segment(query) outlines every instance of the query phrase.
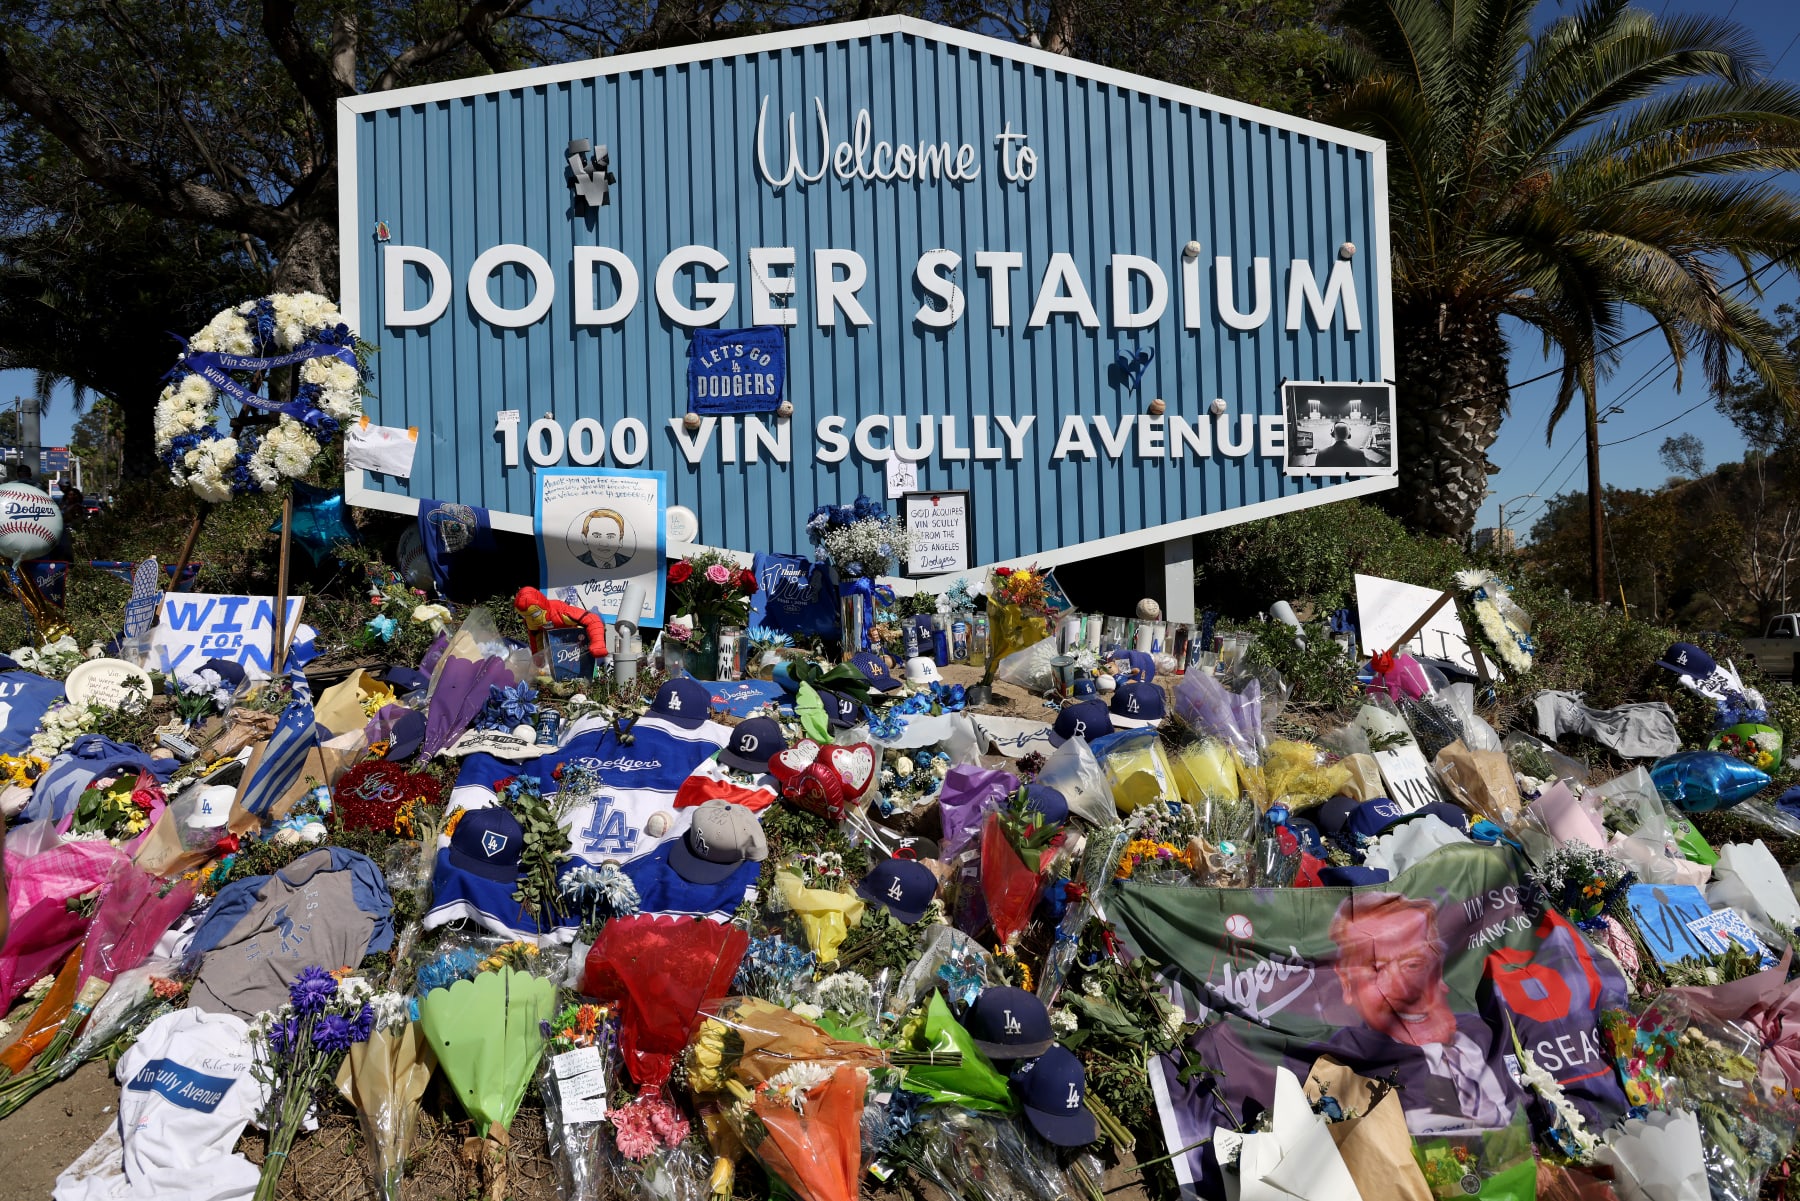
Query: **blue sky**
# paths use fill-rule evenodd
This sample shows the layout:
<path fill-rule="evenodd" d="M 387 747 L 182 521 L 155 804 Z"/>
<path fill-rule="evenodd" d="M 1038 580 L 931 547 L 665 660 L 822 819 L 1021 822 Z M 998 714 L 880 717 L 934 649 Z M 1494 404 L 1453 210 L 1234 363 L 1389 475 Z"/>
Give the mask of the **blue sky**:
<path fill-rule="evenodd" d="M 1732 426 L 1713 408 L 1698 370 L 1690 363 L 1679 391 L 1661 339 L 1652 334 L 1630 343 L 1613 375 L 1600 386 L 1600 407 L 1623 404 L 1623 411 L 1609 415 L 1602 424 L 1602 474 L 1605 484 L 1622 487 L 1655 487 L 1669 475 L 1656 454 L 1664 437 L 1690 432 L 1702 440 L 1709 465 L 1741 458 L 1745 445 Z M 1477 525 L 1494 525 L 1501 501 L 1508 507 L 1508 524 L 1524 535 L 1548 498 L 1560 492 L 1585 491 L 1583 432 L 1579 403 L 1560 421 L 1553 441 L 1546 447 L 1545 427 L 1554 396 L 1555 379 L 1519 387 L 1512 396 L 1512 411 L 1488 457 L 1503 470 L 1490 478 L 1490 492 Z M 1686 0 L 1646 0 L 1661 11 L 1710 11 L 1745 24 L 1764 47 L 1765 62 L 1777 77 L 1800 83 L 1800 4 L 1792 0 L 1719 0 L 1722 5 L 1698 6 Z M 77 415 L 67 388 L 59 391 L 43 424 L 42 441 L 46 446 L 68 443 Z M 1551 369 L 1535 337 L 1515 337 L 1509 378 L 1523 381 Z M 1765 275 L 1763 306 L 1771 311 L 1777 303 L 1800 301 L 1800 280 Z M 29 372 L 0 372 L 0 408 L 32 388 Z M 1540 16 L 1545 23 L 1570 10 L 1573 5 L 1544 0 Z M 1633 315 L 1626 320 L 1630 333 L 1642 328 L 1648 320 Z M 1515 500 L 1521 495 L 1536 492 L 1538 499 Z"/>
<path fill-rule="evenodd" d="M 1656 454 L 1664 438 L 1689 432 L 1703 441 L 1709 466 L 1741 458 L 1746 446 L 1736 430 L 1712 405 L 1697 365 L 1690 359 L 1678 391 L 1664 342 L 1654 332 L 1624 347 L 1620 364 L 1599 389 L 1599 409 L 1622 403 L 1625 411 L 1606 416 L 1600 428 L 1602 480 L 1608 486 L 1639 488 L 1659 486 L 1669 474 Z M 1489 479 L 1490 495 L 1481 512 L 1479 527 L 1496 525 L 1498 504 L 1506 503 L 1508 524 L 1523 538 L 1549 498 L 1560 492 L 1586 492 L 1584 432 L 1579 398 L 1557 426 L 1554 440 L 1546 447 L 1545 428 L 1555 395 L 1555 378 L 1518 388 L 1512 395 L 1512 411 L 1488 457 L 1503 470 Z M 1682 0 L 1648 0 L 1648 6 L 1673 12 L 1702 11 L 1729 17 L 1750 29 L 1764 48 L 1765 65 L 1779 78 L 1800 83 L 1800 7 L 1794 0 L 1726 0 L 1704 7 Z M 1558 364 L 1544 360 L 1539 339 L 1523 333 L 1513 340 L 1509 379 L 1528 380 Z M 1765 272 L 1762 305 L 1769 312 L 1779 303 L 1800 301 L 1800 281 Z M 1541 13 L 1549 21 L 1573 7 L 1546 0 Z M 1626 319 L 1627 332 L 1634 333 L 1649 323 L 1639 314 Z M 1516 500 L 1521 494 L 1540 493 L 1537 499 Z"/>

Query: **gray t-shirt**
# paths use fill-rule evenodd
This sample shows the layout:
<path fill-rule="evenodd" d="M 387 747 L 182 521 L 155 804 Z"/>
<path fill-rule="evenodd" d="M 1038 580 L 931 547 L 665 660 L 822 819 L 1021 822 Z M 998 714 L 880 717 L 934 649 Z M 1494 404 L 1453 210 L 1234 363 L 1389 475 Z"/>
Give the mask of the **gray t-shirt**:
<path fill-rule="evenodd" d="M 279 1007 L 288 1000 L 288 985 L 305 967 L 316 966 L 328 971 L 362 962 L 377 918 L 357 906 L 352 871 L 332 869 L 330 851 L 321 849 L 301 857 L 266 882 L 252 905 L 221 941 L 205 955 L 191 995 L 191 1005 L 210 1012 L 230 1012 L 245 1016 Z"/>

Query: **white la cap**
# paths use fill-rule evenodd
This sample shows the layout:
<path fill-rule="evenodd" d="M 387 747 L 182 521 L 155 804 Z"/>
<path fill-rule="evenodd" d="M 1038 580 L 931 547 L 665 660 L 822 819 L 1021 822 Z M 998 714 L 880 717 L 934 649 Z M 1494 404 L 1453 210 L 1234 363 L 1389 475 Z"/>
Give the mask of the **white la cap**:
<path fill-rule="evenodd" d="M 924 656 L 918 656 L 908 660 L 905 669 L 905 679 L 910 684 L 916 686 L 943 681 L 934 659 Z"/>

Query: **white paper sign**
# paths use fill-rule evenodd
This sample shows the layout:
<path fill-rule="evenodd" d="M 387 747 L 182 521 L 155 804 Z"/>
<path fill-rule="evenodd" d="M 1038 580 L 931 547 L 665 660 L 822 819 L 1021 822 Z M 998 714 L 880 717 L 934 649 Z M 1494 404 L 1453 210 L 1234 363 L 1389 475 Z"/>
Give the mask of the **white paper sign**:
<path fill-rule="evenodd" d="M 894 456 L 886 460 L 886 497 L 890 500 L 900 500 L 905 494 L 916 490 L 918 486 L 918 476 L 917 463 Z"/>
<path fill-rule="evenodd" d="M 1403 746 L 1373 754 L 1388 790 L 1389 799 L 1409 812 L 1443 799 L 1438 789 L 1429 766 L 1422 753 L 1416 746 Z"/>
<path fill-rule="evenodd" d="M 539 469 L 535 524 L 540 560 L 540 586 L 552 597 L 615 618 L 628 584 L 639 583 L 647 596 L 643 623 L 659 627 L 664 621 L 664 586 L 666 575 L 666 480 L 663 472 L 589 468 Z"/>
<path fill-rule="evenodd" d="M 1441 591 L 1374 576 L 1356 574 L 1355 582 L 1362 655 L 1369 656 L 1395 647 L 1397 641 L 1442 595 Z M 1446 602 L 1403 647 L 1416 658 L 1448 661 L 1473 676 L 1478 674 L 1473 650 L 1453 602 Z M 1497 664 L 1484 658 L 1490 679 L 1504 679 Z"/>
<path fill-rule="evenodd" d="M 972 565 L 970 542 L 968 495 L 963 492 L 912 492 L 903 497 L 903 519 L 911 538 L 907 566 L 908 573 L 917 576 L 932 575 L 969 570 Z"/>
<path fill-rule="evenodd" d="M 168 593 L 164 599 L 158 624 L 152 629 L 149 667 L 166 675 L 193 673 L 208 659 L 219 658 L 267 673 L 271 671 L 274 630 L 274 597 L 194 593 Z M 305 598 L 296 596 L 287 599 L 286 633 L 300 618 Z M 293 637 L 297 644 L 310 640 L 315 631 L 302 624 Z"/>
<path fill-rule="evenodd" d="M 597 1122 L 605 1119 L 607 1112 L 605 1075 L 597 1047 L 585 1047 L 553 1056 L 551 1063 L 556 1078 L 563 1122 Z"/>

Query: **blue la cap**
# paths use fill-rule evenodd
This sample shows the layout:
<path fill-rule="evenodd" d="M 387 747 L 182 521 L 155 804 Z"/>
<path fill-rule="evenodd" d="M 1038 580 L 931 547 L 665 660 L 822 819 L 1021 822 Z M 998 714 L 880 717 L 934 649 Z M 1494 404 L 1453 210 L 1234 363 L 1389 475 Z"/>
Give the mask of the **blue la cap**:
<path fill-rule="evenodd" d="M 1342 887 L 1354 887 L 1384 883 L 1390 881 L 1390 873 L 1385 869 L 1374 868 L 1358 865 L 1322 867 L 1318 872 L 1321 884 L 1325 886 Z"/>
<path fill-rule="evenodd" d="M 848 729 L 859 723 L 863 718 L 862 706 L 845 694 L 821 688 L 814 688 L 824 705 L 826 718 L 830 727 L 835 730 Z"/>
<path fill-rule="evenodd" d="M 1104 702 L 1095 699 L 1076 703 L 1065 708 L 1059 713 L 1052 729 L 1051 740 L 1053 745 L 1060 746 L 1070 738 L 1080 736 L 1091 744 L 1094 740 L 1114 733 L 1114 726 L 1111 715 Z"/>
<path fill-rule="evenodd" d="M 1345 832 L 1363 839 L 1373 838 L 1410 815 L 1405 807 L 1397 802 L 1385 797 L 1377 797 L 1361 803 L 1350 816 L 1346 824 Z"/>
<path fill-rule="evenodd" d="M 970 1008 L 964 1024 L 975 1046 L 992 1060 L 1034 1059 L 1042 1055 L 1055 1043 L 1046 1005 L 1032 993 L 1010 986 L 984 988 Z"/>
<path fill-rule="evenodd" d="M 1110 711 L 1115 725 L 1145 726 L 1160 722 L 1166 715 L 1166 703 L 1163 690 L 1154 684 L 1138 682 L 1120 684 L 1115 692 Z"/>
<path fill-rule="evenodd" d="M 1430 815 L 1438 818 L 1459 832 L 1468 833 L 1468 817 L 1464 810 L 1449 802 L 1440 801 L 1427 804 L 1407 815 L 1408 820 L 1414 819 Z"/>
<path fill-rule="evenodd" d="M 1083 675 L 1077 677 L 1074 681 L 1071 694 L 1074 699 L 1078 700 L 1095 699 L 1098 695 L 1096 682 L 1092 676 Z"/>
<path fill-rule="evenodd" d="M 517 878 L 523 839 L 522 829 L 514 816 L 503 807 L 491 806 L 465 812 L 452 834 L 448 855 L 449 864 L 459 869 L 490 880 L 510 882 Z"/>
<path fill-rule="evenodd" d="M 1123 660 L 1126 665 L 1124 669 L 1113 673 L 1123 681 L 1127 679 L 1137 682 L 1148 683 L 1154 679 L 1156 672 L 1155 659 L 1149 652 L 1122 649 L 1114 652 L 1109 662 L 1115 663 Z"/>
<path fill-rule="evenodd" d="M 1317 858 L 1324 859 L 1329 853 L 1317 826 L 1309 820 L 1302 818 L 1290 818 L 1286 824 L 1291 833 L 1296 837 L 1301 849 Z"/>
<path fill-rule="evenodd" d="M 428 687 L 430 680 L 429 675 L 415 668 L 397 664 L 388 668 L 380 677 L 384 681 L 393 685 L 398 693 L 404 694 Z"/>
<path fill-rule="evenodd" d="M 1067 821 L 1069 814 L 1069 805 L 1061 792 L 1051 787 L 1034 783 L 1026 786 L 1026 806 L 1041 815 L 1047 825 L 1060 826 Z"/>
<path fill-rule="evenodd" d="M 1020 1094 L 1027 1120 L 1039 1134 L 1054 1145 L 1066 1147 L 1084 1146 L 1094 1141 L 1096 1134 L 1095 1119 L 1085 1105 L 1085 1071 L 1075 1055 L 1059 1045 L 1053 1045 L 1042 1055 L 1025 1065 L 1012 1079 Z"/>
<path fill-rule="evenodd" d="M 881 656 L 872 651 L 859 651 L 851 656 L 849 662 L 861 672 L 876 689 L 884 692 L 893 690 L 902 686 L 900 681 L 891 674 Z"/>
<path fill-rule="evenodd" d="M 726 766 L 754 774 L 762 774 L 768 770 L 769 760 L 787 748 L 787 743 L 778 722 L 771 718 L 751 718 L 733 728 L 729 741 L 718 757 Z"/>
<path fill-rule="evenodd" d="M 708 720 L 711 703 L 711 695 L 708 689 L 690 677 L 684 676 L 664 683 L 658 690 L 649 710 L 651 714 L 688 729 L 696 729 Z"/>
<path fill-rule="evenodd" d="M 426 727 L 425 715 L 414 710 L 408 710 L 392 721 L 389 749 L 384 757 L 388 761 L 402 761 L 411 758 L 422 745 Z"/>
<path fill-rule="evenodd" d="M 908 925 L 916 923 L 936 896 L 939 884 L 936 875 L 916 860 L 891 857 L 878 862 L 857 885 L 855 891 L 863 900 L 886 908 L 895 918 Z"/>
<path fill-rule="evenodd" d="M 1668 647 L 1658 665 L 1677 674 L 1699 679 L 1710 676 L 1716 668 L 1716 660 L 1696 644 L 1685 642 L 1675 642 Z"/>

